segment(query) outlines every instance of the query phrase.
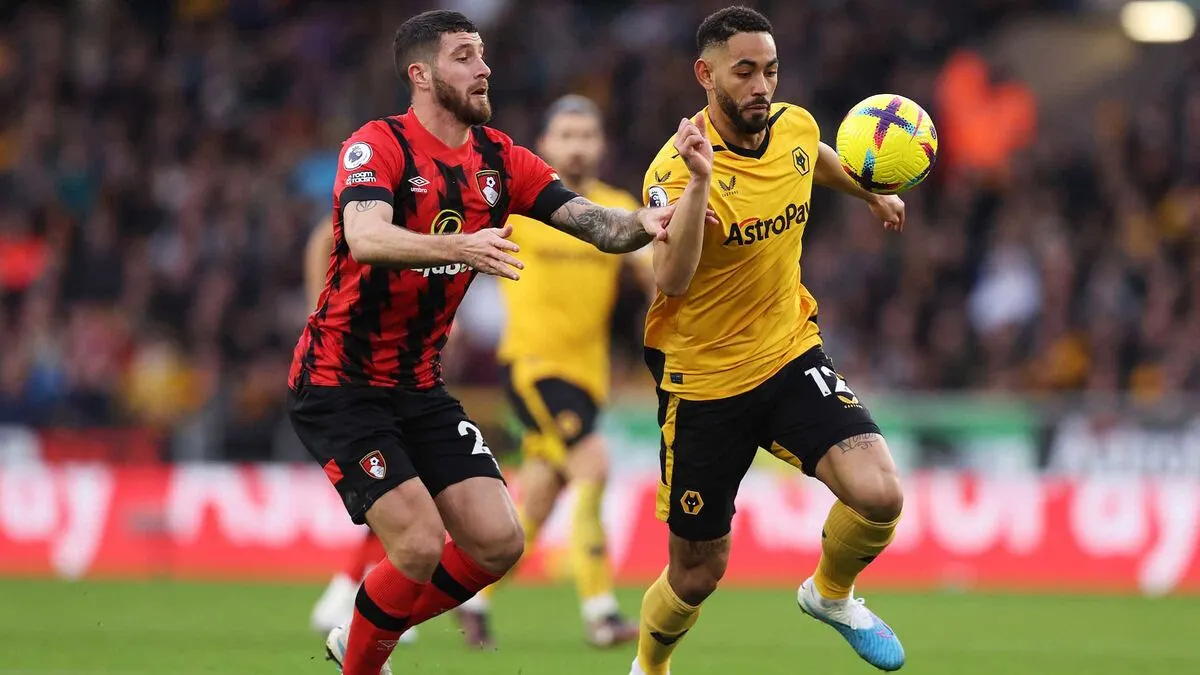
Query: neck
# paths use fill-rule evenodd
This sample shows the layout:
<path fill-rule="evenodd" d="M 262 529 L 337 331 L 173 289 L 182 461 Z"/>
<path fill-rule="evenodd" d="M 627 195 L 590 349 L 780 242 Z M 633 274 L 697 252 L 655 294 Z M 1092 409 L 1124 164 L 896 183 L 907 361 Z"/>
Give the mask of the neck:
<path fill-rule="evenodd" d="M 447 109 L 426 97 L 421 97 L 420 100 L 414 100 L 412 105 L 414 113 L 423 127 L 450 148 L 459 147 L 468 141 L 470 127 L 462 122 Z"/>
<path fill-rule="evenodd" d="M 720 137 L 725 143 L 749 150 L 755 150 L 759 148 L 766 137 L 767 130 L 748 134 L 741 131 L 736 127 L 715 100 L 710 100 L 708 107 L 709 118 Z"/>

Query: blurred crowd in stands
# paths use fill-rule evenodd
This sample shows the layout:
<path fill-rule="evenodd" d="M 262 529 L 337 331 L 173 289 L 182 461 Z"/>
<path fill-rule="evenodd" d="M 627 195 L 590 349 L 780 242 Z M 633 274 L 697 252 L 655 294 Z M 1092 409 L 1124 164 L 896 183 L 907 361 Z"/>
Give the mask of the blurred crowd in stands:
<path fill-rule="evenodd" d="M 78 1 L 6 2 L 0 12 L 0 236 L 0 423 L 78 426 L 144 424 L 188 437 L 211 456 L 249 457 L 282 430 L 283 394 L 291 351 L 307 312 L 299 266 L 306 237 L 328 208 L 339 142 L 364 121 L 408 107 L 391 62 L 391 30 L 422 3 L 261 0 Z M 1086 142 L 1066 142 L 1039 134 L 1038 103 L 1019 82 L 1004 83 L 974 51 L 1001 18 L 1045 10 L 1040 2 L 920 0 L 897 5 L 883 0 L 803 2 L 759 2 L 775 23 L 782 66 L 777 97 L 812 109 L 831 144 L 839 118 L 855 101 L 876 92 L 899 91 L 925 104 L 938 123 L 944 152 L 930 181 L 908 197 L 908 228 L 901 236 L 885 233 L 861 205 L 823 193 L 815 195 L 801 269 L 817 298 L 828 350 L 849 380 L 862 390 L 1129 391 L 1150 399 L 1200 387 L 1200 47 L 1185 45 L 1195 59 L 1187 77 L 1137 105 L 1109 101 L 1076 114 Z M 496 127 L 531 145 L 544 105 L 565 92 L 585 93 L 603 106 L 610 132 L 604 179 L 639 194 L 646 165 L 682 117 L 701 108 L 704 96 L 691 77 L 696 24 L 722 1 L 461 0 L 441 4 L 462 9 L 480 23 L 487 44 Z M 483 278 L 463 308 L 446 368 L 456 385 L 492 383 L 491 351 L 503 321 Z M 639 360 L 643 298 L 631 283 L 619 305 L 613 328 L 618 380 L 647 384 Z"/>

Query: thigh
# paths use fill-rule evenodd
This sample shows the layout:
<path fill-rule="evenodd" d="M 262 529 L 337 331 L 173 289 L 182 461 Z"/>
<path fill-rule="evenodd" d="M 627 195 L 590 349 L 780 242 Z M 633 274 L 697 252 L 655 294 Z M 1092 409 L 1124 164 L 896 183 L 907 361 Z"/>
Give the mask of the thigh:
<path fill-rule="evenodd" d="M 404 438 L 396 426 L 397 421 L 389 390 L 369 387 L 330 387 L 304 386 L 296 390 L 289 390 L 288 400 L 289 416 L 298 436 L 312 457 L 320 464 L 338 492 L 353 522 L 363 525 L 368 510 L 385 493 L 417 475 L 417 471 L 407 450 Z"/>
<path fill-rule="evenodd" d="M 719 539 L 729 533 L 738 490 L 758 448 L 746 428 L 746 421 L 753 409 L 753 398 L 746 395 L 725 399 L 706 401 L 683 400 L 672 394 L 660 392 L 659 420 L 662 430 L 660 450 L 660 484 L 657 497 L 657 517 L 666 521 L 672 534 L 687 541 L 703 541 Z"/>
<path fill-rule="evenodd" d="M 430 570 L 422 566 L 436 560 L 440 555 L 445 538 L 445 530 L 437 507 L 420 479 L 416 478 L 405 482 L 380 496 L 366 512 L 366 520 L 373 534 L 379 538 L 392 561 L 411 578 L 421 578 Z"/>
<path fill-rule="evenodd" d="M 396 408 L 399 414 L 398 428 L 403 436 L 415 469 L 432 496 L 436 497 L 449 486 L 477 477 L 484 477 L 503 480 L 499 467 L 479 428 L 466 414 L 459 401 L 443 389 L 439 388 L 425 392 L 406 392 L 397 395 Z"/>
<path fill-rule="evenodd" d="M 799 468 L 808 475 L 814 475 L 818 464 L 832 446 L 849 438 L 864 434 L 879 434 L 880 430 L 868 410 L 835 368 L 833 363 L 820 347 L 816 347 L 790 363 L 780 374 L 773 397 L 774 402 L 758 443 L 777 457 Z"/>
<path fill-rule="evenodd" d="M 513 411 L 524 427 L 525 437 L 522 447 L 527 457 L 545 461 L 561 470 L 566 463 L 568 451 L 595 431 L 599 410 L 598 404 L 586 390 L 565 379 L 552 377 L 532 378 L 519 362 L 506 369 L 506 394 Z"/>

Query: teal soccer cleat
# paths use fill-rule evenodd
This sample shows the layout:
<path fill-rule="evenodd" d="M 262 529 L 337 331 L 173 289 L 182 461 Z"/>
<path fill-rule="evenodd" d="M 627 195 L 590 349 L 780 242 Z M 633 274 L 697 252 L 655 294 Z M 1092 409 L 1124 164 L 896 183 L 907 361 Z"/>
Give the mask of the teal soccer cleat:
<path fill-rule="evenodd" d="M 880 670 L 889 671 L 899 670 L 905 663 L 904 649 L 894 631 L 874 613 L 866 608 L 863 600 L 854 596 L 852 590 L 850 597 L 843 600 L 830 600 L 820 596 L 810 576 L 797 590 L 797 602 L 803 612 L 822 622 L 831 626 L 841 634 L 860 657 Z"/>

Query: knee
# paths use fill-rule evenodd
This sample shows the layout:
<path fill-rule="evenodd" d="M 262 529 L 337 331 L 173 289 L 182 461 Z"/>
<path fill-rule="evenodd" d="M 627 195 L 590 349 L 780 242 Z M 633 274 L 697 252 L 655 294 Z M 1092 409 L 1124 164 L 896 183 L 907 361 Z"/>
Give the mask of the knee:
<path fill-rule="evenodd" d="M 718 555 L 701 560 L 685 561 L 672 561 L 668 574 L 668 578 L 672 588 L 683 602 L 695 606 L 700 604 L 716 590 L 727 568 L 727 557 Z"/>
<path fill-rule="evenodd" d="M 423 520 L 412 523 L 399 537 L 394 537 L 393 541 L 385 542 L 387 556 L 395 567 L 415 579 L 427 579 L 432 575 L 440 560 L 445 543 L 446 533 L 440 520 Z"/>
<path fill-rule="evenodd" d="M 705 601 L 717 588 L 724 572 L 723 568 L 718 570 L 708 567 L 672 569 L 669 574 L 670 585 L 681 600 L 689 605 L 696 606 Z"/>
<path fill-rule="evenodd" d="M 607 480 L 609 468 L 608 455 L 607 450 L 599 436 L 594 433 L 581 439 L 571 448 L 566 467 L 566 471 L 570 479 L 574 481 L 578 480 L 603 483 Z"/>
<path fill-rule="evenodd" d="M 893 469 L 885 469 L 881 468 L 862 480 L 853 494 L 853 503 L 847 504 L 861 515 L 872 522 L 883 523 L 891 522 L 900 516 L 904 500 L 903 492 L 898 473 Z"/>
<path fill-rule="evenodd" d="M 469 555 L 484 569 L 494 574 L 503 575 L 516 565 L 524 551 L 524 532 L 522 526 L 515 519 L 501 527 L 498 527 L 469 547 Z"/>

